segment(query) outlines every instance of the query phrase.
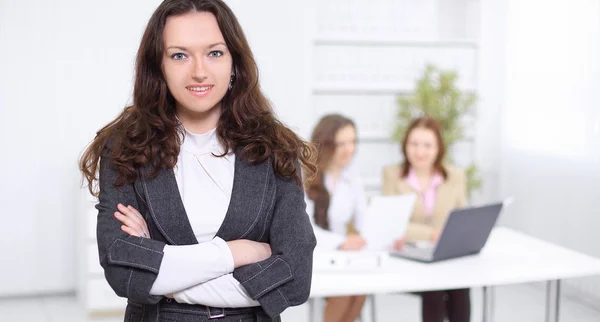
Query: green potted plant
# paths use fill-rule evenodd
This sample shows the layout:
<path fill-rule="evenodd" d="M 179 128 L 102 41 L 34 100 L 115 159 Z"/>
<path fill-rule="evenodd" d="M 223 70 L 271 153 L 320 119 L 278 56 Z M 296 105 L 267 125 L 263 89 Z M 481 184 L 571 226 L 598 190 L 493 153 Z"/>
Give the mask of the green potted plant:
<path fill-rule="evenodd" d="M 396 100 L 399 106 L 393 136 L 393 141 L 400 142 L 403 138 L 407 127 L 414 118 L 427 115 L 438 120 L 443 128 L 444 141 L 446 145 L 447 151 L 451 152 L 454 144 L 465 138 L 464 126 L 459 122 L 463 116 L 474 112 L 474 106 L 477 99 L 475 94 L 465 92 L 459 89 L 456 84 L 458 77 L 457 73 L 453 71 L 444 71 L 432 65 L 427 65 L 422 77 L 418 79 L 414 93 L 408 96 L 401 96 Z M 465 169 L 467 178 L 467 189 L 469 194 L 481 188 L 482 182 L 475 164 L 472 164 Z M 447 153 L 446 162 L 453 163 L 452 153 Z"/>

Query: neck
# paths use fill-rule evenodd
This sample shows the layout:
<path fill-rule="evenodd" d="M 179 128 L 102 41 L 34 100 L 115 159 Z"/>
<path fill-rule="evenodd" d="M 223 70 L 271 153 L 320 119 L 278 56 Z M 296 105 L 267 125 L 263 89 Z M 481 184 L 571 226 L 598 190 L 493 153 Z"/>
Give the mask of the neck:
<path fill-rule="evenodd" d="M 186 129 L 192 133 L 197 134 L 201 134 L 206 133 L 213 129 L 217 127 L 218 123 L 221 113 L 221 109 L 220 105 L 218 105 L 205 112 L 196 113 L 184 108 L 178 106 L 176 110 L 176 115 Z"/>
<path fill-rule="evenodd" d="M 428 167 L 426 168 L 414 168 L 413 166 L 413 170 L 414 170 L 417 177 L 422 178 L 426 178 L 430 177 L 433 173 L 433 168 Z"/>
<path fill-rule="evenodd" d="M 334 166 L 330 166 L 326 171 L 327 174 L 331 177 L 335 179 L 339 178 L 339 177 L 341 174 L 342 168 L 340 167 Z"/>

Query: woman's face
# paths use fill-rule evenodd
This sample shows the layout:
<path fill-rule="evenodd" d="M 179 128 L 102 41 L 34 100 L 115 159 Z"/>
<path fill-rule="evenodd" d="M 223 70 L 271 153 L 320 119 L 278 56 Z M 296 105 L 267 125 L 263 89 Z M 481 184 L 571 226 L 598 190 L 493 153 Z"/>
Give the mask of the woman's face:
<path fill-rule="evenodd" d="M 406 151 L 406 157 L 413 168 L 420 169 L 430 169 L 434 166 L 439 150 L 437 140 L 434 131 L 426 128 L 421 128 L 419 127 L 412 130 L 407 138 Z"/>
<path fill-rule="evenodd" d="M 335 136 L 335 142 L 334 140 L 335 148 L 334 153 L 332 157 L 332 165 L 338 168 L 342 168 L 350 164 L 355 153 L 356 149 L 356 132 L 354 126 L 348 125 L 338 130 Z"/>
<path fill-rule="evenodd" d="M 176 100 L 178 113 L 196 116 L 212 112 L 220 113 L 220 102 L 228 90 L 232 72 L 232 57 L 228 49 L 215 17 L 212 13 L 202 12 L 192 12 L 183 15 L 171 16 L 167 18 L 163 34 L 165 48 L 162 66 L 163 73 L 170 92 Z"/>

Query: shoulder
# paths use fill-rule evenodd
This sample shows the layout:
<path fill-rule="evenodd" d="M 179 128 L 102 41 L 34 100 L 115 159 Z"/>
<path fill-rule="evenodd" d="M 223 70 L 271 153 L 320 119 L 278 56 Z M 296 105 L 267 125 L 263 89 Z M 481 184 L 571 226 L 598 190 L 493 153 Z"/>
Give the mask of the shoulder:
<path fill-rule="evenodd" d="M 402 165 L 398 164 L 393 164 L 395 165 L 390 165 L 383 168 L 383 173 L 384 179 L 399 179 L 400 177 L 401 172 L 402 168 Z"/>
<path fill-rule="evenodd" d="M 354 163 L 352 163 L 343 170 L 343 181 L 345 182 L 352 187 L 356 189 L 364 189 L 364 182 L 362 177 L 361 172 L 357 165 Z"/>
<path fill-rule="evenodd" d="M 357 180 L 355 179 L 360 179 L 360 170 L 357 164 L 353 162 L 343 169 L 343 176 L 350 179 Z"/>
<path fill-rule="evenodd" d="M 466 175 L 465 170 L 461 168 L 451 165 L 447 164 L 443 166 L 447 174 L 447 178 L 446 180 L 450 183 L 461 183 L 465 181 Z"/>
<path fill-rule="evenodd" d="M 291 173 L 287 173 L 283 174 L 278 171 L 278 161 L 274 156 L 270 156 L 265 159 L 256 163 L 253 170 L 264 175 L 269 178 L 269 181 L 274 182 L 278 186 L 286 186 L 290 187 L 297 183 L 297 178 L 295 174 Z M 300 179 L 304 175 L 299 162 L 295 162 L 295 170 L 297 174 Z"/>
<path fill-rule="evenodd" d="M 98 135 L 89 147 L 94 149 L 94 153 L 97 154 L 99 162 L 101 163 L 109 164 L 113 166 L 115 155 L 114 151 L 118 149 L 119 140 L 113 133 L 109 136 L 104 136 Z"/>

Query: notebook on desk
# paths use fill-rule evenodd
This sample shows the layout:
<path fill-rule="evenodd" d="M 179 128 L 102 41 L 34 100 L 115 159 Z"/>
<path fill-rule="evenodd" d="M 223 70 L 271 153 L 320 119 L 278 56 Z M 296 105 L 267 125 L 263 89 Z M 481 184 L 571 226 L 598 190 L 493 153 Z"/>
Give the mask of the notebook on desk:
<path fill-rule="evenodd" d="M 482 206 L 463 208 L 454 210 L 449 214 L 441 234 L 437 243 L 426 242 L 408 243 L 400 250 L 391 252 L 391 255 L 424 262 L 435 262 L 479 253 L 486 243 L 490 233 L 493 228 L 502 209 L 504 203 L 500 202 Z"/>

